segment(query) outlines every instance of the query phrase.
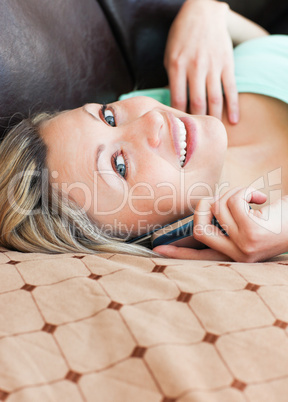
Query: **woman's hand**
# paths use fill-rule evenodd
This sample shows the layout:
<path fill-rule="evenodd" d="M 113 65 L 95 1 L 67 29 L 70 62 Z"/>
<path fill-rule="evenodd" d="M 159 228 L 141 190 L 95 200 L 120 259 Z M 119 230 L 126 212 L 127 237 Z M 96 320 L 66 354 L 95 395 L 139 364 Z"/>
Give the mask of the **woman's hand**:
<path fill-rule="evenodd" d="M 153 249 L 158 253 L 172 258 L 193 259 L 224 260 L 228 261 L 249 262 L 254 262 L 266 260 L 274 256 L 282 253 L 288 251 L 288 197 L 286 196 L 273 203 L 258 210 L 249 209 L 248 203 L 263 204 L 266 200 L 267 196 L 259 191 L 249 188 L 236 188 L 229 191 L 222 196 L 217 200 L 210 200 L 204 199 L 199 202 L 195 210 L 193 235 L 195 239 L 207 245 L 211 249 L 197 250 L 172 246 L 159 246 Z M 210 223 L 214 215 L 221 226 L 227 232 L 228 236 L 224 235 L 219 228 Z"/>
<path fill-rule="evenodd" d="M 190 113 L 195 114 L 206 114 L 208 109 L 208 114 L 222 119 L 223 100 L 221 83 L 223 85 L 228 111 L 228 116 L 230 123 L 237 123 L 239 118 L 238 96 L 234 73 L 233 46 L 227 27 L 227 19 L 229 7 L 226 3 L 222 3 L 211 0 L 187 0 L 183 5 L 173 23 L 170 30 L 165 52 L 164 64 L 168 74 L 172 106 L 183 111 L 187 111 L 187 84 L 189 89 Z M 207 91 L 208 105 L 205 99 Z"/>

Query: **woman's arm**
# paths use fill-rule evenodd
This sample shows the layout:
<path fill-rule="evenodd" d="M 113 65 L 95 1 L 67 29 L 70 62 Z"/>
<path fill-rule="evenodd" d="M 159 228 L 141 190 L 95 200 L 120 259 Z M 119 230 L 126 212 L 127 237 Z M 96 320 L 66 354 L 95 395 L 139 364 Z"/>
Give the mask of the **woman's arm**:
<path fill-rule="evenodd" d="M 227 23 L 228 31 L 232 40 L 234 46 L 235 46 L 245 41 L 263 36 L 269 35 L 269 33 L 263 28 L 257 24 L 246 18 L 229 9 L 227 17 Z"/>

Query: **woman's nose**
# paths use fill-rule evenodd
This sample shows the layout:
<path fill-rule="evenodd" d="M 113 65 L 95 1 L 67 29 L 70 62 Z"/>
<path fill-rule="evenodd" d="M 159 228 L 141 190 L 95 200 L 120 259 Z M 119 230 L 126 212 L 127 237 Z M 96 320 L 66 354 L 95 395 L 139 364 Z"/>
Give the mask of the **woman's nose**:
<path fill-rule="evenodd" d="M 161 130 L 164 124 L 164 118 L 162 114 L 158 111 L 157 110 L 153 110 L 146 113 L 139 118 L 139 126 L 141 123 L 141 134 L 139 135 L 143 135 L 146 140 L 151 147 L 156 148 L 158 147 L 161 141 Z"/>

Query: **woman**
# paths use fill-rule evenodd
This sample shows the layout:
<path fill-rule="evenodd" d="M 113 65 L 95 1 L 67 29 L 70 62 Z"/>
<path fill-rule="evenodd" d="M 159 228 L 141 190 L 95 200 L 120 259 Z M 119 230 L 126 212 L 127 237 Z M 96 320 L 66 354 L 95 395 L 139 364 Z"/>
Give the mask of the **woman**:
<path fill-rule="evenodd" d="M 139 246 L 127 244 L 123 241 L 195 212 L 195 238 L 212 248 L 203 250 L 184 249 L 171 246 L 160 246 L 153 251 L 172 257 L 198 259 L 217 259 L 243 261 L 260 261 L 288 250 L 288 213 L 287 198 L 288 190 L 287 97 L 279 95 L 281 88 L 272 93 L 246 93 L 244 84 L 239 99 L 241 118 L 237 125 L 230 123 L 225 107 L 221 121 L 212 116 L 193 116 L 161 104 L 150 98 L 131 98 L 108 105 L 88 104 L 81 108 L 51 116 L 43 115 L 22 122 L 7 135 L 0 148 L 0 168 L 2 173 L 0 185 L 1 206 L 1 245 L 23 251 L 63 252 L 72 251 L 87 252 L 102 251 L 123 252 L 149 256 L 156 254 Z M 274 51 L 276 42 L 281 49 L 287 49 L 287 37 L 281 36 L 254 39 L 242 55 L 240 50 L 239 66 L 246 53 L 260 49 L 259 56 Z M 210 224 L 213 214 L 226 231 L 228 236 Z M 276 189 L 283 191 L 277 201 L 273 200 L 270 193 Z M 259 210 L 249 210 L 248 203 L 264 204 Z M 265 220 L 263 216 L 268 209 L 267 202 L 270 195 L 269 219 Z M 261 188 L 262 192 L 251 189 L 250 185 Z M 262 36 L 262 31 L 254 36 Z"/>

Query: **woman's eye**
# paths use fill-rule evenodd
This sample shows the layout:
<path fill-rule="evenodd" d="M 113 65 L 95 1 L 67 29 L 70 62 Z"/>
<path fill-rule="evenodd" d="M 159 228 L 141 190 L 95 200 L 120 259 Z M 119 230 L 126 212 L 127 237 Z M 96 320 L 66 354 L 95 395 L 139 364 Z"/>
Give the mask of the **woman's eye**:
<path fill-rule="evenodd" d="M 103 115 L 106 122 L 113 127 L 117 126 L 116 125 L 115 119 L 113 113 L 109 110 L 108 110 L 105 105 L 105 107 L 103 107 Z"/>
<path fill-rule="evenodd" d="M 126 178 L 126 173 L 127 168 L 126 166 L 126 162 L 122 154 L 118 154 L 113 157 L 114 159 L 114 166 L 116 171 L 124 178 Z"/>

